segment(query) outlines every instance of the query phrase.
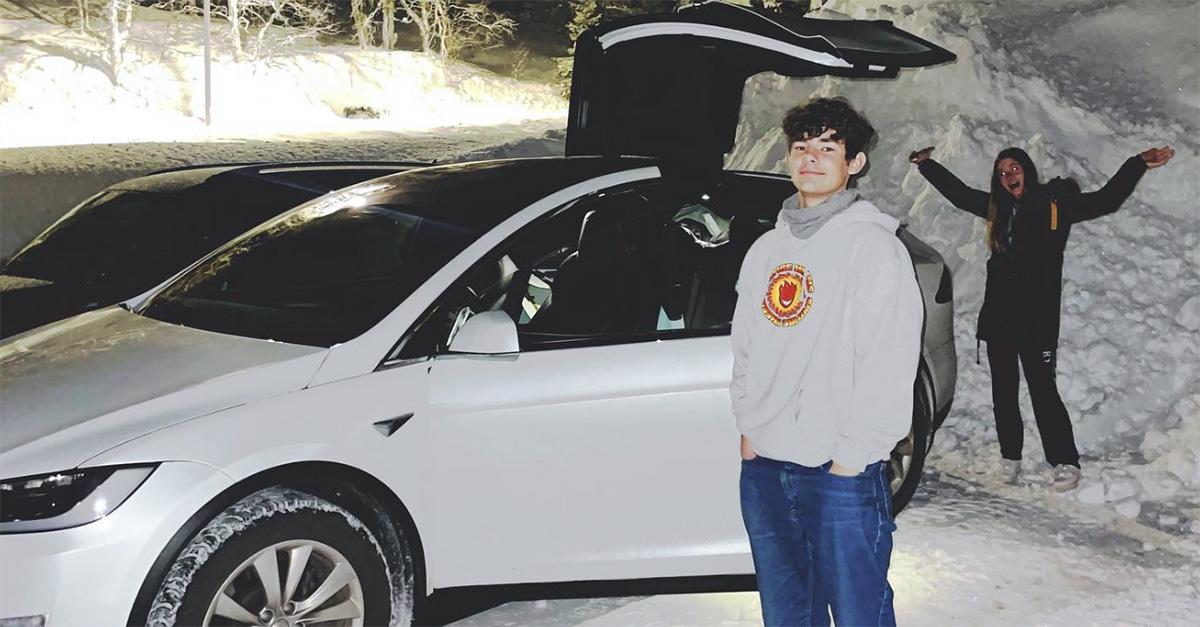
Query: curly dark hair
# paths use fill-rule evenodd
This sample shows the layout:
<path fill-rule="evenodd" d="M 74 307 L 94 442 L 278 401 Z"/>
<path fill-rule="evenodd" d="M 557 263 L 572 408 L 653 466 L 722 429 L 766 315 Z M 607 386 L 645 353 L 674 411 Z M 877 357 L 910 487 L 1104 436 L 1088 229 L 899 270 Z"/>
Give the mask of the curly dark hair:
<path fill-rule="evenodd" d="M 792 108 L 786 113 L 782 124 L 782 128 L 788 139 L 789 146 L 796 141 L 819 136 L 831 128 L 836 131 L 832 138 L 845 144 L 847 161 L 851 160 L 860 152 L 866 152 L 876 133 L 866 118 L 856 111 L 844 97 L 820 98 Z"/>

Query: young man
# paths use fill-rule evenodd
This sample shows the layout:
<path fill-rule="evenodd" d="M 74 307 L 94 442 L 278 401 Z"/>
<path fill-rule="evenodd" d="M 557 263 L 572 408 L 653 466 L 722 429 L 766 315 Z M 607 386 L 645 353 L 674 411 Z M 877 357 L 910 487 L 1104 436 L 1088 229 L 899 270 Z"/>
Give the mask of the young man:
<path fill-rule="evenodd" d="M 899 223 L 847 188 L 850 179 L 866 167 L 866 149 L 875 129 L 843 99 L 819 99 L 788 111 L 782 125 L 788 139 L 788 170 L 799 193 L 785 200 L 774 229 L 757 240 L 747 253 L 740 272 L 732 331 L 734 364 L 730 399 L 742 438 L 741 505 L 754 559 L 765 625 L 829 625 L 831 611 L 837 625 L 894 625 L 892 590 L 887 581 L 892 541 L 891 497 L 884 459 L 909 430 L 924 308 L 909 255 L 894 233 Z"/>

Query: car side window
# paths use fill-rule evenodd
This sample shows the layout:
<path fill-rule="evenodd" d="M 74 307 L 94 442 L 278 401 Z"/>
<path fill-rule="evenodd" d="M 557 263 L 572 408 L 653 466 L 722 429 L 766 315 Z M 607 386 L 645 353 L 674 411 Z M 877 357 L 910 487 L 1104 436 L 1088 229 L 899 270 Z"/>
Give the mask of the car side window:
<path fill-rule="evenodd" d="M 513 247 L 528 262 L 522 267 L 521 284 L 513 294 L 520 302 L 513 312 L 523 349 L 598 342 L 607 343 L 649 335 L 655 333 L 663 287 L 655 270 L 662 257 L 661 226 L 650 203 L 638 189 L 602 195 L 586 200 L 554 217 L 550 222 Z"/>
<path fill-rule="evenodd" d="M 550 230 L 552 237 L 528 244 L 530 250 L 546 251 L 529 267 L 516 320 L 523 348 L 660 339 L 715 333 L 729 326 L 735 296 L 732 287 L 740 260 L 730 257 L 730 220 L 696 198 L 682 197 L 669 186 L 662 183 L 596 198 L 559 217 L 565 224 Z"/>
<path fill-rule="evenodd" d="M 474 266 L 438 301 L 391 359 L 435 354 L 446 350 L 455 333 L 470 316 L 484 311 L 503 310 L 515 321 L 522 351 L 728 334 L 736 297 L 734 287 L 741 261 L 752 242 L 773 218 L 789 186 L 768 185 L 765 201 L 761 188 L 750 194 L 737 185 L 686 186 L 662 181 L 584 198 L 525 228 Z"/>

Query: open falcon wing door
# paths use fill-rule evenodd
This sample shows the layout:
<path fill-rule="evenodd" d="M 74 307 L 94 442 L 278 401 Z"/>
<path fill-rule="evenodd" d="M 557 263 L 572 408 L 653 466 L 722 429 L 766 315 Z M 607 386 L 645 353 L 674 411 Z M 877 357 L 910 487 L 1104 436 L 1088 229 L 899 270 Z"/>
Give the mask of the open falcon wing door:
<path fill-rule="evenodd" d="M 576 43 L 566 146 L 566 155 L 635 155 L 656 157 L 719 168 L 725 154 L 732 150 L 744 84 L 751 75 L 767 71 L 791 77 L 830 75 L 871 78 L 894 78 L 902 68 L 925 67 L 955 60 L 955 54 L 883 21 L 827 20 L 779 15 L 713 0 L 676 9 L 673 13 L 634 16 L 585 31 Z"/>

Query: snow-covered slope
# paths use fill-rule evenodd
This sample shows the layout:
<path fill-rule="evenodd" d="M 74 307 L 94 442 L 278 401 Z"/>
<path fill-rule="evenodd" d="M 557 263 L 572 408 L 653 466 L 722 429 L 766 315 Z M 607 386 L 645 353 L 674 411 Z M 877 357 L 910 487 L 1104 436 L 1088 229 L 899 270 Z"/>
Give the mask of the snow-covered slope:
<path fill-rule="evenodd" d="M 197 18 L 138 7 L 115 84 L 103 40 L 92 34 L 33 19 L 0 19 L 0 147 L 143 141 L 167 141 L 274 136 L 283 133 L 409 131 L 459 125 L 511 124 L 531 120 L 562 119 L 567 105 L 552 86 L 527 83 L 501 77 L 476 67 L 405 51 L 362 50 L 351 46 L 295 46 L 252 59 L 235 60 L 223 43 L 223 23 L 214 24 L 215 47 L 212 68 L 212 127 L 205 126 L 202 22 Z"/>
<path fill-rule="evenodd" d="M 204 126 L 203 45 L 200 19 L 138 7 L 115 85 L 103 41 L 93 34 L 32 19 L 9 19 L 24 13 L 0 11 L 0 227 L 0 258 L 12 253 L 77 203 L 109 185 L 162 168 L 224 162 L 332 160 L 458 160 L 465 153 L 489 146 L 538 136 L 562 125 L 567 105 L 552 86 L 515 81 L 466 64 L 442 61 L 407 51 L 384 52 L 345 46 L 297 45 L 268 56 L 236 60 L 230 55 L 221 22 L 214 24 L 212 127 Z M 536 157 L 548 154 L 538 139 L 524 146 Z M 102 33 L 105 22 L 93 20 L 92 27 Z"/>
<path fill-rule="evenodd" d="M 954 271 L 959 378 L 954 410 L 936 439 L 933 465 L 939 469 L 988 475 L 1000 456 L 992 423 L 988 366 L 975 364 L 975 319 L 981 302 L 986 254 L 983 222 L 950 206 L 906 160 L 909 151 L 933 144 L 933 155 L 970 185 L 986 190 L 993 158 L 1006 145 L 1025 147 L 1045 177 L 1074 176 L 1086 190 L 1100 187 L 1128 157 L 1146 148 L 1170 143 L 1178 152 L 1173 162 L 1148 173 L 1118 214 L 1075 227 L 1066 255 L 1059 386 L 1071 415 L 1083 458 L 1084 482 L 1073 494 L 1083 502 L 1109 503 L 1122 513 L 1166 529 L 1181 530 L 1200 517 L 1200 202 L 1196 174 L 1200 168 L 1200 3 L 1182 0 L 1136 3 L 1131 0 L 998 1 L 915 1 L 895 9 L 874 0 L 833 0 L 824 7 L 860 19 L 887 19 L 958 54 L 957 63 L 903 73 L 897 81 L 786 80 L 770 74 L 753 78 L 746 90 L 736 149 L 727 162 L 731 167 L 783 171 L 784 141 L 778 125 L 784 109 L 814 96 L 845 96 L 869 117 L 881 134 L 861 189 L 943 254 Z M 1026 428 L 1025 466 L 1031 472 L 1043 459 L 1026 392 L 1021 392 Z"/>

